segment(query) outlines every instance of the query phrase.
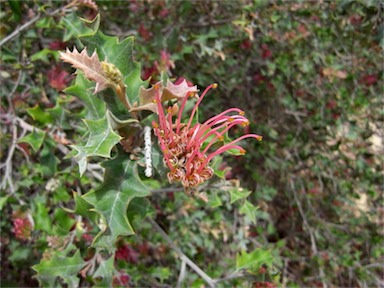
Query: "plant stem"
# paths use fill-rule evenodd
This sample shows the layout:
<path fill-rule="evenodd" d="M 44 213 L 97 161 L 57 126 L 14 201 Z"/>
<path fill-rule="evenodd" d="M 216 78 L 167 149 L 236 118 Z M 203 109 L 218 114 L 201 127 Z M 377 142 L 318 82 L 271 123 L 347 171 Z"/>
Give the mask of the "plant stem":
<path fill-rule="evenodd" d="M 210 287 L 216 287 L 215 282 L 210 276 L 209 276 L 201 269 L 190 259 L 185 255 L 179 247 L 174 244 L 174 243 L 166 233 L 155 221 L 150 218 L 147 218 L 148 220 L 151 224 L 160 234 L 166 241 L 173 250 L 178 254 L 179 258 L 191 267 L 209 286 Z"/>

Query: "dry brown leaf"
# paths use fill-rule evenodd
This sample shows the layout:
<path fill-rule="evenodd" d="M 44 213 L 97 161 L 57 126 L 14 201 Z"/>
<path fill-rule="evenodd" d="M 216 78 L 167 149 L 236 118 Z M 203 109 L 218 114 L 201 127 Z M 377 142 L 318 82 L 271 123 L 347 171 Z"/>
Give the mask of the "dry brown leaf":
<path fill-rule="evenodd" d="M 158 114 L 158 109 L 156 103 L 154 102 L 156 95 L 156 93 L 160 93 L 161 102 L 165 102 L 172 99 L 182 99 L 189 93 L 187 92 L 196 94 L 198 91 L 197 86 L 189 87 L 185 79 L 179 84 L 174 84 L 168 80 L 166 86 L 164 87 L 161 81 L 157 83 L 152 87 L 148 89 L 141 87 L 139 94 L 139 106 L 132 109 L 129 111 L 136 111 L 149 110 L 157 114 Z"/>
<path fill-rule="evenodd" d="M 336 70 L 332 68 L 323 68 L 322 72 L 324 76 L 325 76 L 331 79 L 334 77 L 341 79 L 346 79 L 347 75 L 347 72 L 343 70 Z"/>
<path fill-rule="evenodd" d="M 90 80 L 96 82 L 96 85 L 94 93 L 95 94 L 109 87 L 115 86 L 114 83 L 109 80 L 107 76 L 102 67 L 102 65 L 95 50 L 92 56 L 88 56 L 86 49 L 85 47 L 80 54 L 77 50 L 75 46 L 72 52 L 67 48 L 66 52 L 60 52 L 60 57 L 63 61 L 71 64 L 73 68 L 79 69 L 84 72 L 84 75 Z"/>

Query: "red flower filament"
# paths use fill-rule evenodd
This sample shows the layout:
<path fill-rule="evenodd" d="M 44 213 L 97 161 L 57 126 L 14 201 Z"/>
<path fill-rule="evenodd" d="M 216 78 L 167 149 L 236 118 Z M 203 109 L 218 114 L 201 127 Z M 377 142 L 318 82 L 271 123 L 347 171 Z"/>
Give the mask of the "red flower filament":
<path fill-rule="evenodd" d="M 193 119 L 198 108 L 201 102 L 209 90 L 217 88 L 217 84 L 212 84 L 207 87 L 199 98 L 194 107 L 186 124 L 181 121 L 183 111 L 188 98 L 196 94 L 188 92 L 182 101 L 181 106 L 174 120 L 173 117 L 176 105 L 167 108 L 165 113 L 160 97 L 160 92 L 156 94 L 155 100 L 158 110 L 158 123 L 153 122 L 153 126 L 155 134 L 158 138 L 159 144 L 164 156 L 164 162 L 170 170 L 167 176 L 170 183 L 181 181 L 187 195 L 194 193 L 191 189 L 208 180 L 213 176 L 213 170 L 209 165 L 210 161 L 217 155 L 221 154 L 229 150 L 237 150 L 241 154 L 245 154 L 245 150 L 236 143 L 247 138 L 254 138 L 260 141 L 262 140 L 262 136 L 254 134 L 246 134 L 228 143 L 223 145 L 215 151 L 210 151 L 213 144 L 224 140 L 224 134 L 233 127 L 237 125 L 241 125 L 245 127 L 249 125 L 249 120 L 244 116 L 244 112 L 240 109 L 236 108 L 231 108 L 207 120 L 203 123 L 198 123 L 192 124 Z"/>

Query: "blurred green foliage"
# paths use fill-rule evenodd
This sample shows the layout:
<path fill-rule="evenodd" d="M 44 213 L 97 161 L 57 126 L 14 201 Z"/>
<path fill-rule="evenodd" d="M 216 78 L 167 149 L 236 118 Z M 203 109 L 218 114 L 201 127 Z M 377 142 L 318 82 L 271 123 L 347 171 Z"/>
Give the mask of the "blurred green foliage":
<path fill-rule="evenodd" d="M 200 111 L 200 118 L 205 119 L 227 108 L 238 107 L 244 110 L 251 121 L 250 129 L 264 136 L 262 143 L 249 142 L 245 156 L 216 163 L 221 170 L 231 167 L 225 174 L 229 182 L 207 186 L 208 202 L 188 198 L 176 188 L 170 192 L 155 192 L 148 198 L 151 203 L 139 203 L 137 207 L 146 207 L 138 219 L 151 215 L 182 250 L 189 257 L 211 277 L 219 279 L 234 273 L 235 277 L 217 285 L 266 287 L 271 284 L 292 287 L 313 286 L 370 287 L 383 285 L 383 142 L 383 29 L 382 4 L 377 1 L 348 1 L 325 2 L 289 1 L 96 1 L 101 15 L 101 31 L 120 37 L 135 36 L 134 60 L 142 64 L 142 80 L 158 81 L 164 71 L 171 77 L 183 77 L 202 88 L 214 82 L 219 84 L 218 90 L 204 100 L 204 114 Z M 98 112 L 76 98 L 61 92 L 69 85 L 70 70 L 58 61 L 58 51 L 81 44 L 75 36 L 84 31 L 77 16 L 92 19 L 98 12 L 86 6 L 74 5 L 62 9 L 68 2 L 48 1 L 9 1 L 1 3 L 1 116 L 1 182 L 0 186 L 2 287 L 37 286 L 32 266 L 41 273 L 43 283 L 84 287 L 89 286 L 175 286 L 179 276 L 180 264 L 167 245 L 148 222 L 132 221 L 137 235 L 119 238 L 117 251 L 112 254 L 90 247 L 92 238 L 100 231 L 98 219 L 79 195 L 99 187 L 102 171 L 94 161 L 81 179 L 75 161 L 65 158 L 69 151 L 67 145 L 81 143 L 87 127 L 79 119 Z M 198 275 L 188 271 L 184 283 L 185 288 L 205 285 Z M 144 182 L 155 191 L 161 191 L 167 184 L 158 177 Z M 60 273 L 60 265 L 77 264 L 77 270 Z M 29 24 L 13 38 L 3 42 L 17 27 Z M 56 269 L 46 272 L 47 265 Z"/>

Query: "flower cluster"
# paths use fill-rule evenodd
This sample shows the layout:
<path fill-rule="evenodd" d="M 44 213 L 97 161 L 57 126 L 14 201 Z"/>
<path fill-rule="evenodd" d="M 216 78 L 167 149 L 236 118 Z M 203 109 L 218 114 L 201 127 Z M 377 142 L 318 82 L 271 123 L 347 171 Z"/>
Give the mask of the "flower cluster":
<path fill-rule="evenodd" d="M 219 142 L 223 142 L 225 133 L 234 126 L 239 125 L 245 127 L 249 125 L 249 120 L 244 116 L 244 112 L 240 109 L 236 108 L 231 108 L 207 120 L 203 123 L 193 123 L 193 120 L 199 106 L 204 97 L 211 88 L 215 89 L 218 84 L 210 84 L 205 90 L 199 98 L 195 93 L 190 91 L 183 97 L 180 110 L 177 103 L 168 107 L 164 110 L 160 93 L 157 93 L 154 101 L 157 105 L 158 117 L 158 123 L 153 122 L 154 133 L 158 137 L 159 145 L 163 153 L 165 164 L 169 167 L 170 171 L 167 175 L 169 182 L 181 182 L 187 195 L 192 196 L 195 187 L 213 177 L 213 170 L 209 165 L 210 161 L 216 156 L 229 150 L 233 151 L 237 151 L 241 154 L 245 154 L 245 150 L 236 143 L 246 138 L 255 138 L 260 141 L 262 137 L 255 134 L 246 134 L 226 144 L 223 143 L 221 147 L 212 152 L 212 145 Z M 188 98 L 194 96 L 198 97 L 198 99 L 192 110 L 187 123 L 182 123 L 182 114 Z"/>
<path fill-rule="evenodd" d="M 30 238 L 32 230 L 33 230 L 33 226 L 31 222 L 28 218 L 29 217 L 17 217 L 13 219 L 13 232 L 15 235 L 15 237 L 21 240 L 27 240 Z"/>

